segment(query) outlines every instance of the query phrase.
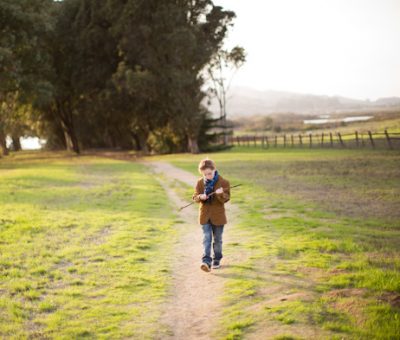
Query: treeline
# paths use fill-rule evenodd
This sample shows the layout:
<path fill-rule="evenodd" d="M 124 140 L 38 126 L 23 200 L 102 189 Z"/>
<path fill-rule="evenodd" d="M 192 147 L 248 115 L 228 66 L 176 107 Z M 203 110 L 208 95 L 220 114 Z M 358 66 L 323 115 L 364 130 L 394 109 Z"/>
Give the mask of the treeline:
<path fill-rule="evenodd" d="M 214 122 L 206 108 L 201 103 L 206 94 L 204 70 L 221 50 L 223 41 L 236 14 L 213 4 L 212 0 L 33 0 L 0 0 L 0 144 L 3 154 L 7 154 L 6 136 L 12 137 L 14 149 L 19 150 L 19 136 L 34 134 L 46 139 L 48 148 L 66 148 L 79 153 L 82 148 L 110 147 L 160 152 L 198 151 L 206 146 L 210 137 L 206 132 Z"/>

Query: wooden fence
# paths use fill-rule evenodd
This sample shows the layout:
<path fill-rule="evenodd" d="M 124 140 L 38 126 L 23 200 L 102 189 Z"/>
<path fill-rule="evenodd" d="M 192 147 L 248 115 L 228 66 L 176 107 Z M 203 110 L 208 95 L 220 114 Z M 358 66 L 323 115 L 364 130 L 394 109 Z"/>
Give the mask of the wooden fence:
<path fill-rule="evenodd" d="M 343 148 L 377 148 L 400 149 L 400 133 L 389 133 L 386 129 L 383 133 L 376 132 L 372 133 L 371 131 L 365 132 L 357 132 L 343 134 L 339 132 L 296 134 L 286 134 L 257 136 L 255 135 L 251 136 L 247 135 L 243 136 L 229 136 L 228 141 L 230 145 L 267 148 L 275 148 L 279 147 L 288 148 L 293 147 L 316 148 L 332 148 L 336 147 Z"/>

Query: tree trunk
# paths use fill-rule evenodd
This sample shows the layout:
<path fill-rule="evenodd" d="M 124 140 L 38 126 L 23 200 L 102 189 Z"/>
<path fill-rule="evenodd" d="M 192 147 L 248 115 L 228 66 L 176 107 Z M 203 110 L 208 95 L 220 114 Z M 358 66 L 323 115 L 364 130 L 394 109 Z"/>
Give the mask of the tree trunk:
<path fill-rule="evenodd" d="M 77 154 L 80 154 L 80 148 L 79 146 L 77 136 L 76 138 L 75 130 L 72 128 L 70 131 L 70 133 L 72 144 L 73 151 Z"/>
<path fill-rule="evenodd" d="M 73 118 L 71 109 L 68 104 L 64 104 L 58 103 L 57 106 L 58 115 L 60 119 L 62 128 L 63 130 L 67 148 L 68 151 L 73 151 L 77 154 L 79 154 L 80 150 L 73 122 Z M 68 106 L 67 108 L 64 106 Z"/>
<path fill-rule="evenodd" d="M 117 146 L 117 144 L 113 134 L 108 128 L 106 132 L 107 140 L 107 145 L 113 147 L 111 148 L 116 148 Z"/>
<path fill-rule="evenodd" d="M 20 141 L 20 138 L 21 137 L 13 135 L 15 136 L 12 136 L 12 142 L 13 150 L 16 151 L 21 151 L 22 149 Z"/>
<path fill-rule="evenodd" d="M 137 151 L 141 150 L 140 149 L 140 142 L 138 137 L 136 133 L 132 132 L 131 131 L 131 135 L 133 139 L 134 149 Z"/>
<path fill-rule="evenodd" d="M 136 146 L 136 150 L 138 151 L 142 151 L 144 154 L 148 154 L 149 152 L 147 141 L 149 133 L 144 131 L 138 131 L 136 132 L 131 132 L 133 138 Z"/>
<path fill-rule="evenodd" d="M 61 123 L 64 135 L 65 142 L 67 151 L 71 151 L 73 150 L 73 146 L 71 137 L 68 132 L 67 129 L 67 128 L 64 123 Z"/>
<path fill-rule="evenodd" d="M 68 152 L 69 151 L 73 151 L 77 154 L 79 154 L 80 150 L 74 129 L 70 126 L 65 123 L 66 122 L 62 120 L 62 126 L 64 134 L 66 144 Z"/>
<path fill-rule="evenodd" d="M 139 134 L 138 132 L 139 147 L 141 151 L 145 154 L 148 154 L 149 152 L 148 144 L 147 143 L 148 133 L 140 132 Z"/>
<path fill-rule="evenodd" d="M 226 113 L 224 113 L 223 120 L 222 119 L 223 127 L 223 144 L 226 145 L 228 144 L 227 127 L 227 124 Z"/>
<path fill-rule="evenodd" d="M 9 151 L 7 147 L 6 141 L 6 137 L 3 131 L 0 130 L 0 145 L 2 152 L 3 155 L 5 156 L 9 155 Z"/>
<path fill-rule="evenodd" d="M 188 149 L 192 154 L 196 154 L 199 153 L 199 149 L 198 145 L 197 138 L 193 138 L 195 137 L 188 136 Z"/>

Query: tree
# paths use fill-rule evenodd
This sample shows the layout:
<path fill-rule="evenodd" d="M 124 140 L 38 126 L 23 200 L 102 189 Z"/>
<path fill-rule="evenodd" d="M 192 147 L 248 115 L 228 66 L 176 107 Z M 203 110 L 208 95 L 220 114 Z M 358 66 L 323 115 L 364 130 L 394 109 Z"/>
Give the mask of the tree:
<path fill-rule="evenodd" d="M 36 117 L 40 122 L 35 129 L 45 135 L 52 146 L 62 146 L 79 154 L 81 147 L 134 147 L 146 153 L 153 149 L 198 152 L 199 135 L 204 133 L 201 127 L 206 117 L 201 106 L 205 93 L 201 90 L 204 84 L 202 71 L 219 50 L 235 15 L 213 4 L 212 0 L 106 0 L 66 0 L 62 1 L 40 0 L 34 2 L 27 0 L 6 0 L 0 3 L 0 13 L 10 11 L 18 20 L 5 25 L 9 48 L 0 52 L 3 56 L 1 67 L 8 72 L 1 85 L 8 88 L 0 94 L 18 93 L 15 109 L 22 105 L 31 105 L 31 118 Z M 16 110 L 12 111 L 14 126 L 33 125 L 29 117 L 22 116 L 21 122 Z M 19 134 L 8 125 L 4 135 Z M 155 142 L 154 138 L 161 135 L 160 142 Z M 4 125 L 0 119 L 0 128 L 4 130 Z"/>
<path fill-rule="evenodd" d="M 188 54 L 187 62 L 184 69 L 187 75 L 191 76 L 190 86 L 184 86 L 181 97 L 181 102 L 186 114 L 184 121 L 186 122 L 186 131 L 190 152 L 198 152 L 197 140 L 201 130 L 200 127 L 205 116 L 202 113 L 201 102 L 206 94 L 200 90 L 204 86 L 203 70 L 215 54 L 221 49 L 223 41 L 226 36 L 228 28 L 231 24 L 235 16 L 234 12 L 230 11 L 225 11 L 221 6 L 216 6 L 210 1 L 188 1 L 188 15 L 187 26 L 195 41 L 191 48 L 184 47 L 183 53 Z M 170 46 L 176 46 L 174 43 Z"/>
<path fill-rule="evenodd" d="M 212 84 L 210 91 L 211 97 L 216 98 L 219 106 L 220 114 L 220 118 L 224 131 L 224 144 L 227 144 L 227 135 L 226 131 L 227 125 L 227 114 L 226 110 L 227 96 L 233 78 L 238 69 L 246 62 L 246 55 L 244 50 L 242 47 L 236 46 L 231 51 L 220 49 L 213 57 L 206 69 L 207 74 Z"/>
<path fill-rule="evenodd" d="M 75 119 L 76 112 L 74 108 L 78 95 L 74 88 L 73 78 L 80 69 L 79 66 L 78 49 L 76 44 L 76 40 L 78 32 L 74 24 L 74 20 L 79 10 L 80 1 L 74 0 L 70 0 L 54 4 L 52 13 L 55 21 L 54 29 L 49 42 L 52 59 L 52 74 L 51 74 L 53 89 L 50 93 L 49 100 L 45 102 L 42 108 L 45 117 L 50 120 L 54 120 L 62 129 L 67 150 L 71 150 L 79 154 L 80 149 L 76 132 Z"/>
<path fill-rule="evenodd" d="M 234 16 L 233 12 L 225 11 L 208 0 L 196 1 L 180 1 L 166 0 L 162 2 L 154 0 L 128 1 L 114 30 L 122 58 L 114 78 L 117 87 L 132 95 L 137 108 L 133 111 L 132 128 L 142 145 L 151 132 L 158 127 L 169 124 L 177 135 L 183 136 L 186 143 L 184 149 L 194 152 L 199 152 L 197 141 L 203 116 L 201 112 L 201 102 L 205 94 L 201 90 L 204 80 L 200 73 L 210 60 L 211 56 L 219 50 L 227 32 L 227 28 Z"/>
<path fill-rule="evenodd" d="M 18 103 L 28 103 L 34 101 L 38 89 L 47 83 L 46 77 L 48 73 L 49 55 L 46 50 L 45 38 L 51 30 L 51 22 L 48 10 L 52 4 L 52 0 L 38 0 L 34 2 L 27 0 L 1 0 L 0 5 L 0 87 L 0 142 L 3 154 L 9 154 L 4 140 L 8 134 L 12 134 L 13 122 L 14 110 L 18 107 Z M 15 140 L 20 137 L 13 135 Z"/>

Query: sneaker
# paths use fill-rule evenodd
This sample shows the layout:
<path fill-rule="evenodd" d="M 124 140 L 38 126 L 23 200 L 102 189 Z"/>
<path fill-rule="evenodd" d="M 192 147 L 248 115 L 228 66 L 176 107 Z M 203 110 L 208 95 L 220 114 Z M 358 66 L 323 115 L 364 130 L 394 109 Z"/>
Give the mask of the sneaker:
<path fill-rule="evenodd" d="M 216 262 L 213 262 L 212 268 L 215 269 L 217 269 L 221 267 L 220 263 L 215 261 Z"/>
<path fill-rule="evenodd" d="M 200 268 L 204 271 L 206 272 L 210 272 L 211 270 L 210 265 L 204 262 L 202 263 Z"/>

